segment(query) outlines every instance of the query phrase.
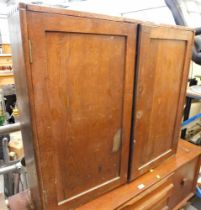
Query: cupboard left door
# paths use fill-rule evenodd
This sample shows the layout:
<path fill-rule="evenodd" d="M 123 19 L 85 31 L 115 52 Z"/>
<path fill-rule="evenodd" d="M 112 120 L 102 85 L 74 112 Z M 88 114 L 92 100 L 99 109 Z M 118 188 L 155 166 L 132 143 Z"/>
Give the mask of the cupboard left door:
<path fill-rule="evenodd" d="M 38 165 L 42 186 L 43 202 L 46 210 L 56 210 L 71 209 L 89 200 L 126 182 L 127 180 L 130 130 L 132 106 L 136 33 L 136 25 L 122 22 L 92 18 L 85 18 L 61 14 L 28 11 L 27 16 L 29 43 L 31 50 L 31 69 L 28 75 L 30 97 L 33 123 L 35 127 L 34 139 L 37 143 Z"/>

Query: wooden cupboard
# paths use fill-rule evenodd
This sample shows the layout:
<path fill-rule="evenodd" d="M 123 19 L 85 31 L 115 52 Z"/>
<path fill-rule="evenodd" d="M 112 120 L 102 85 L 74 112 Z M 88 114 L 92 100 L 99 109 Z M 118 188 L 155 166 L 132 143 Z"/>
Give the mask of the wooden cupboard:
<path fill-rule="evenodd" d="M 73 209 L 83 204 L 136 178 L 162 162 L 166 158 L 176 153 L 176 149 L 179 136 L 179 127 L 181 116 L 192 46 L 193 32 L 188 29 L 163 26 L 146 25 L 131 20 L 45 7 L 34 5 L 20 4 L 19 8 L 10 16 L 9 20 L 18 104 L 21 113 L 22 135 L 24 140 L 25 154 L 32 198 L 36 209 L 49 210 L 60 210 Z M 150 194 L 146 194 L 146 200 L 155 200 L 146 204 L 140 199 L 131 202 L 128 206 L 131 210 L 133 205 L 149 209 L 159 200 L 157 208 L 166 207 L 173 189 L 174 183 L 168 181 Z"/>
<path fill-rule="evenodd" d="M 2 44 L 2 48 L 3 54 L 0 54 L 0 86 L 1 88 L 6 85 L 10 84 L 14 84 L 14 77 L 12 67 L 12 55 L 8 53 L 10 53 L 10 45 L 8 45 Z"/>
<path fill-rule="evenodd" d="M 2 53 L 5 54 L 11 54 L 12 52 L 11 53 L 11 48 L 10 44 L 7 44 L 3 43 L 2 46 Z"/>
<path fill-rule="evenodd" d="M 193 35 L 192 31 L 169 27 L 145 25 L 142 24 L 139 29 L 137 66 L 136 71 L 136 82 L 133 119 L 133 132 L 131 142 L 132 146 L 130 179 L 132 180 L 142 174 L 146 172 L 151 168 L 156 166 L 162 161 L 176 152 L 180 130 L 180 126 L 182 115 L 189 69 L 189 65 L 191 54 Z"/>
<path fill-rule="evenodd" d="M 19 107 L 23 107 L 24 101 L 29 101 L 30 112 L 21 110 L 22 120 L 30 114 L 33 144 L 35 151 L 35 159 L 38 179 L 39 192 L 42 199 L 43 208 L 50 210 L 72 208 L 118 186 L 127 182 L 127 178 L 129 151 L 132 106 L 135 56 L 136 34 L 137 24 L 93 18 L 89 18 L 67 14 L 57 14 L 56 9 L 51 12 L 34 11 L 37 7 L 28 6 L 25 8 L 21 8 L 19 14 L 13 15 L 10 19 L 12 42 L 18 42 L 24 49 L 20 49 L 13 44 L 13 54 L 24 57 L 26 66 L 18 68 L 18 61 L 14 62 L 16 73 L 16 84 L 19 95 Z M 20 44 L 12 25 L 16 26 L 17 33 L 21 33 L 22 40 Z M 27 87 L 21 83 L 22 79 L 27 81 Z M 26 128 L 23 124 L 25 130 L 24 139 L 27 139 Z M 26 156 L 32 158 L 33 153 L 27 153 Z M 23 93 L 25 88 L 27 88 L 27 97 Z"/>

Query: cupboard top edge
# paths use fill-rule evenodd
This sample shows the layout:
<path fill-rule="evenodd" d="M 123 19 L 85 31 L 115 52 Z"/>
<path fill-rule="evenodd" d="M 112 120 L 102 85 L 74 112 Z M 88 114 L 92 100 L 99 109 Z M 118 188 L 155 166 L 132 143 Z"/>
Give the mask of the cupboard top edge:
<path fill-rule="evenodd" d="M 166 28 L 170 28 L 178 30 L 182 30 L 194 32 L 194 30 L 195 29 L 184 26 L 173 25 L 163 24 L 158 24 L 151 22 L 147 21 L 143 21 L 129 18 L 123 17 L 113 16 L 101 14 L 86 12 L 73 10 L 65 9 L 66 8 L 53 7 L 42 5 L 20 3 L 19 4 L 16 8 L 10 12 L 9 16 L 12 16 L 13 14 L 19 10 L 19 11 L 24 10 L 32 12 L 47 13 L 72 16 L 86 18 L 99 19 L 113 21 L 118 22 L 122 22 L 131 23 L 136 25 L 140 25 L 149 27 Z"/>

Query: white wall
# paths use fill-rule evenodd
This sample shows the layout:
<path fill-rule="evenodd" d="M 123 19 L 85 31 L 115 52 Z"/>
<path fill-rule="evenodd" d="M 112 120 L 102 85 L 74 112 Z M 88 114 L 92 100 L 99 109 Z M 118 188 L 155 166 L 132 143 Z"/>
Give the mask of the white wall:
<path fill-rule="evenodd" d="M 8 23 L 7 18 L 4 18 L 0 17 L 0 28 L 2 39 L 2 43 L 10 43 L 9 36 Z"/>
<path fill-rule="evenodd" d="M 189 78 L 193 78 L 197 75 L 201 75 L 201 66 L 198 65 L 193 62 L 191 62 L 190 70 L 189 74 Z M 199 102 L 195 102 L 197 103 L 192 103 L 191 107 L 190 116 L 193 116 L 199 113 L 201 113 L 201 103 Z M 201 82 L 200 79 L 197 78 L 199 86 L 200 84 L 201 86 Z"/>

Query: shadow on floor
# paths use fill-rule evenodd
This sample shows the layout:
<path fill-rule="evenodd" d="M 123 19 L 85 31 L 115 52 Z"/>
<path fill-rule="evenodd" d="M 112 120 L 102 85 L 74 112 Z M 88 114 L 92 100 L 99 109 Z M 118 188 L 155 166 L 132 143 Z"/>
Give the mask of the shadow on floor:
<path fill-rule="evenodd" d="M 201 210 L 201 198 L 199 198 L 195 196 L 190 200 L 190 206 L 194 207 L 192 208 L 187 209 L 189 208 L 186 209 L 188 210 Z"/>

